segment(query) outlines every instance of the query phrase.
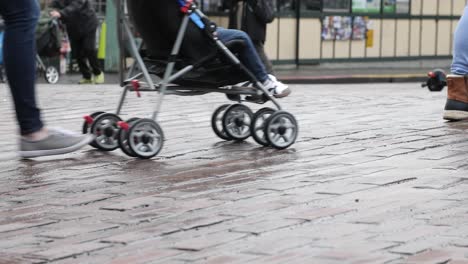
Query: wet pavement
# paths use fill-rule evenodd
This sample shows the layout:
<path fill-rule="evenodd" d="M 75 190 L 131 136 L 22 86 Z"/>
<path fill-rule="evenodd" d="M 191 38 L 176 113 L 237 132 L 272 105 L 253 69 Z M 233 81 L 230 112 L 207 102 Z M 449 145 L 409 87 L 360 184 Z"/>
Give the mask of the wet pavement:
<path fill-rule="evenodd" d="M 0 263 L 392 263 L 468 263 L 468 123 L 446 123 L 441 118 L 446 92 L 431 93 L 416 83 L 394 84 L 293 85 L 291 96 L 281 100 L 283 107 L 295 115 L 299 122 L 300 134 L 296 144 L 282 151 L 261 147 L 250 138 L 243 143 L 227 142 L 217 139 L 210 126 L 211 113 L 220 105 L 228 102 L 221 93 L 192 97 L 167 96 L 164 101 L 160 122 L 166 137 L 164 148 L 158 156 L 150 160 L 139 160 L 125 156 L 121 151 L 101 152 L 90 147 L 61 157 L 52 157 L 23 161 L 16 157 L 15 123 L 7 88 L 0 85 L 0 113 L 3 117 L 0 134 Z M 83 115 L 96 111 L 114 111 L 121 91 L 118 86 L 39 85 L 40 100 L 48 125 L 65 127 L 78 132 L 81 128 Z M 141 99 L 130 93 L 122 118 L 149 116 L 157 99 L 157 93 L 145 93 Z M 264 106 L 248 104 L 255 110 Z"/>

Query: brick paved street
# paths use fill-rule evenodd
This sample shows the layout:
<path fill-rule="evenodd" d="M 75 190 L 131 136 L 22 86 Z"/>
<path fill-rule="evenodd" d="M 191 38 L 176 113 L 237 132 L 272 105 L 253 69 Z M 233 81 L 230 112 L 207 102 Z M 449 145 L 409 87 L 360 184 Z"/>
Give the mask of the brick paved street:
<path fill-rule="evenodd" d="M 282 100 L 283 106 L 297 117 L 300 127 L 299 140 L 291 148 L 281 151 L 261 147 L 250 139 L 243 143 L 223 142 L 216 137 L 210 127 L 211 113 L 220 105 L 228 102 L 221 93 L 194 97 L 166 97 L 160 122 L 167 139 L 161 153 L 153 160 L 139 160 L 127 157 L 119 150 L 106 153 L 87 147 L 81 151 L 63 156 L 21 161 L 16 156 L 15 126 L 8 91 L 4 85 L 0 86 L 0 113 L 3 117 L 0 133 L 0 263 L 253 263 L 468 263 L 468 123 L 446 123 L 441 118 L 446 92 L 432 93 L 415 83 L 394 84 L 318 85 L 295 85 L 291 96 Z M 40 85 L 40 101 L 48 124 L 80 131 L 82 123 L 81 116 L 99 110 L 114 111 L 121 91 L 117 85 L 96 86 Z M 131 93 L 123 118 L 144 117 L 151 113 L 157 94 L 148 92 L 140 99 Z M 255 110 L 264 106 L 252 105 Z"/>

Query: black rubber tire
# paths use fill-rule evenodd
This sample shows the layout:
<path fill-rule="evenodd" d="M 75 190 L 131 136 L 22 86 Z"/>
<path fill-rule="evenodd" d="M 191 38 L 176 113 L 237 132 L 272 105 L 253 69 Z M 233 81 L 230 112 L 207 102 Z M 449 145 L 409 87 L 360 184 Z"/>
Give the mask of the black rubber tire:
<path fill-rule="evenodd" d="M 250 126 L 252 122 L 253 112 L 246 106 L 242 104 L 234 104 L 227 108 L 224 114 L 223 119 L 223 128 L 227 135 L 233 139 L 237 141 L 242 141 L 246 139 L 251 135 L 250 130 Z M 242 131 L 234 131 L 239 129 L 242 129 Z"/>
<path fill-rule="evenodd" d="M 119 147 L 117 140 L 117 136 L 119 128 L 116 122 L 123 121 L 120 117 L 114 114 L 110 113 L 104 113 L 99 115 L 95 118 L 93 123 L 91 126 L 91 133 L 95 135 L 96 139 L 92 142 L 95 143 L 91 146 L 104 151 L 113 151 Z M 114 138 L 112 139 L 116 141 L 113 144 L 107 145 L 100 143 L 98 140 L 102 133 L 111 133 L 113 134 L 105 137 L 110 138 Z M 101 131 L 101 127 L 100 126 L 102 121 L 107 119 L 111 119 L 111 128 L 105 131 Z"/>
<path fill-rule="evenodd" d="M 118 143 L 121 150 L 127 155 L 131 157 L 138 157 L 128 145 L 128 132 L 123 129 L 119 129 L 119 131 L 117 137 Z M 131 126 L 135 121 L 139 120 L 139 118 L 131 118 L 125 121 L 125 122 Z"/>
<path fill-rule="evenodd" d="M 215 134 L 220 138 L 228 141 L 232 140 L 232 138 L 228 136 L 224 130 L 222 123 L 223 123 L 223 119 L 225 111 L 230 105 L 231 104 L 224 104 L 220 106 L 213 112 L 213 114 L 211 120 L 211 126 Z M 220 127 L 218 127 L 218 121 L 221 121 Z"/>
<path fill-rule="evenodd" d="M 251 134 L 254 140 L 261 145 L 265 146 L 269 146 L 270 144 L 266 138 L 265 139 L 265 135 L 264 131 L 265 125 L 268 119 L 276 110 L 272 108 L 268 107 L 264 107 L 259 110 L 254 114 L 251 126 L 250 125 Z M 260 125 L 259 122 L 263 122 Z M 257 133 L 261 133 L 260 135 Z"/>
<path fill-rule="evenodd" d="M 82 133 L 85 134 L 91 133 L 90 130 L 91 126 L 85 121 L 83 123 L 82 129 Z M 95 112 L 90 115 L 93 119 L 97 116 L 106 112 L 99 111 L 97 112 Z M 95 148 L 99 148 L 96 145 L 94 139 L 89 145 Z"/>
<path fill-rule="evenodd" d="M 285 149 L 294 144 L 297 138 L 298 134 L 298 127 L 297 122 L 294 116 L 288 112 L 284 111 L 277 111 L 270 116 L 266 122 L 264 133 L 265 133 L 265 137 L 271 146 L 277 149 Z M 283 139 L 283 142 L 280 142 L 278 136 Z M 289 120 L 289 122 L 284 122 L 285 120 Z"/>
<path fill-rule="evenodd" d="M 129 130 L 128 135 L 129 148 L 134 152 L 137 157 L 144 159 L 149 159 L 155 156 L 160 152 L 163 147 L 164 143 L 164 134 L 161 127 L 153 119 L 139 119 L 133 123 Z M 136 144 L 139 144 L 139 142 L 147 140 L 150 141 L 152 138 L 154 141 L 154 137 L 150 138 L 145 138 L 141 139 L 135 138 L 134 132 L 135 134 L 141 127 L 146 125 L 150 125 L 156 132 L 159 135 L 158 144 L 154 150 L 150 151 L 145 151 L 141 149 L 138 149 Z M 143 143 L 147 145 L 149 143 Z"/>
<path fill-rule="evenodd" d="M 44 78 L 47 83 L 51 84 L 55 84 L 59 81 L 60 77 L 60 73 L 56 67 L 52 66 L 49 66 L 45 69 L 44 74 Z"/>

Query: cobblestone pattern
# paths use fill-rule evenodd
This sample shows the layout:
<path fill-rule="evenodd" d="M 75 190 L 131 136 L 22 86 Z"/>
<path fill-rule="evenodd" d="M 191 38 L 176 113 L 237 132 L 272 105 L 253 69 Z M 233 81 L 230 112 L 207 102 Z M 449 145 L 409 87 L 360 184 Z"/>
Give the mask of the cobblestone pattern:
<path fill-rule="evenodd" d="M 224 142 L 216 138 L 210 127 L 211 114 L 217 106 L 227 102 L 223 95 L 215 94 L 193 97 L 166 96 L 160 121 L 167 140 L 159 156 L 151 160 L 140 160 L 127 157 L 118 150 L 106 154 L 88 147 L 81 151 L 63 156 L 21 161 L 16 156 L 15 122 L 7 88 L 0 85 L 0 112 L 3 117 L 0 134 L 0 263 L 272 263 L 468 263 L 468 123 L 446 123 L 440 120 L 446 93 L 431 93 L 413 83 L 408 84 L 382 84 L 293 86 L 293 95 L 281 101 L 285 109 L 296 115 L 300 125 L 300 138 L 291 148 L 281 151 L 260 147 L 251 138 L 243 143 Z M 82 115 L 99 110 L 114 111 L 121 91 L 116 85 L 103 86 L 40 85 L 40 101 L 48 124 L 80 131 Z M 141 100 L 131 93 L 125 107 L 124 118 L 149 116 L 158 97 L 156 93 L 146 93 Z"/>

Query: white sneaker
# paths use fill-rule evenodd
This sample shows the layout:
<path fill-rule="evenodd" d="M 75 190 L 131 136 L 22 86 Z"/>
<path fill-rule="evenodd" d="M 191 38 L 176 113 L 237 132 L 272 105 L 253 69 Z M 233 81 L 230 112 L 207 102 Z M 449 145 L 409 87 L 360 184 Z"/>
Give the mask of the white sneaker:
<path fill-rule="evenodd" d="M 263 82 L 263 86 L 269 91 L 271 95 L 277 98 L 282 98 L 288 96 L 291 92 L 291 91 L 287 85 L 277 80 L 275 76 L 269 75 L 268 79 Z"/>

